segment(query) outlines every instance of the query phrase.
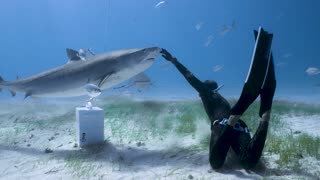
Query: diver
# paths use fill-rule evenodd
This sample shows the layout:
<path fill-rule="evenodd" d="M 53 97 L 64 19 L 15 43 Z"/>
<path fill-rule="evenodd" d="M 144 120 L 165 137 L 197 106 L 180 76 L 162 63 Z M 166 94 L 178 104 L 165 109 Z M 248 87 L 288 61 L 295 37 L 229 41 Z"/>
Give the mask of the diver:
<path fill-rule="evenodd" d="M 259 45 L 256 51 L 255 59 L 252 63 L 247 80 L 244 85 L 240 98 L 232 108 L 226 99 L 219 94 L 217 90 L 220 88 L 214 80 L 207 80 L 203 82 L 198 79 L 174 57 L 165 49 L 162 49 L 161 53 L 164 58 L 169 61 L 172 62 L 193 88 L 197 90 L 204 106 L 206 112 L 211 122 L 211 134 L 209 152 L 209 161 L 212 168 L 217 169 L 223 165 L 229 149 L 231 146 L 243 166 L 247 168 L 252 168 L 257 164 L 261 156 L 265 143 L 269 124 L 271 109 L 274 93 L 275 93 L 276 83 L 273 60 L 270 48 L 271 48 L 271 41 L 268 41 L 268 38 L 261 38 L 262 45 Z M 241 116 L 246 110 L 255 100 L 260 95 L 261 101 L 259 115 L 261 119 L 258 127 L 252 138 L 251 137 L 247 126 L 244 121 L 240 119 Z M 265 73 L 259 77 L 254 77 L 257 71 Z M 261 28 L 267 37 L 272 38 L 272 34 L 268 33 Z M 260 33 L 254 32 L 258 43 Z M 270 62 L 268 63 L 261 63 L 263 62 Z"/>

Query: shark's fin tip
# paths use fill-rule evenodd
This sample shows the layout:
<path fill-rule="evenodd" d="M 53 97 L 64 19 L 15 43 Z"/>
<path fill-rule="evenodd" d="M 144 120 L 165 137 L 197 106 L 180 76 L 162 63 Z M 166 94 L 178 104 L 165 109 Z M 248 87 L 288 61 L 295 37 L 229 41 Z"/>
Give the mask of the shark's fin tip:
<path fill-rule="evenodd" d="M 28 97 L 31 96 L 32 93 L 31 92 L 27 92 L 25 95 L 24 100 Z"/>
<path fill-rule="evenodd" d="M 77 61 L 82 59 L 79 57 L 79 52 L 75 50 L 68 48 L 66 48 L 66 52 L 70 63 L 70 61 Z"/>
<path fill-rule="evenodd" d="M 0 75 L 0 83 L 3 82 L 4 82 L 4 80 Z"/>
<path fill-rule="evenodd" d="M 11 90 L 9 90 L 13 98 L 14 97 L 16 96 L 16 92 Z"/>

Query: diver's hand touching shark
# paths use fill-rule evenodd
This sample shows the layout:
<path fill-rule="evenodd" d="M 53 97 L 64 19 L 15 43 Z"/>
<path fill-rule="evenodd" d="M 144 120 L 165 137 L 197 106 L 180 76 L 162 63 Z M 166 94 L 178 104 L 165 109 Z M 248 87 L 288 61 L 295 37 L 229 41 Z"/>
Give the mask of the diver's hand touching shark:
<path fill-rule="evenodd" d="M 162 48 L 163 49 L 159 52 L 161 53 L 163 58 L 164 58 L 168 61 L 172 62 L 173 63 L 177 61 L 177 59 L 170 54 L 166 49 Z"/>

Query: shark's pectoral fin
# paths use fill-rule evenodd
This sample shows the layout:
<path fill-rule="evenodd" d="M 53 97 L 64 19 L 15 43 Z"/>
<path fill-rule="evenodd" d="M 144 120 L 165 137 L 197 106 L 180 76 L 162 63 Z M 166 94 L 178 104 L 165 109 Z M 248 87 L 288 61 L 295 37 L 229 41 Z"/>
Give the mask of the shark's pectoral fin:
<path fill-rule="evenodd" d="M 13 98 L 16 94 L 16 92 L 11 90 L 9 90 Z"/>
<path fill-rule="evenodd" d="M 140 73 L 132 78 L 131 81 L 132 86 L 134 86 L 139 90 L 137 91 L 141 92 L 141 90 L 146 89 L 153 85 L 153 83 L 152 83 L 150 78 L 145 74 L 143 73 L 144 72 Z"/>
<path fill-rule="evenodd" d="M 2 90 L 1 84 L 4 82 L 5 82 L 1 76 L 0 77 L 0 93 Z"/>
<path fill-rule="evenodd" d="M 147 76 L 149 75 L 147 75 L 143 72 L 142 72 L 138 74 L 132 78 L 133 81 L 146 82 L 150 82 L 151 80 L 149 79 L 151 78 Z"/>
<path fill-rule="evenodd" d="M 101 88 L 101 87 L 113 73 L 112 71 L 111 73 L 109 73 L 101 77 L 99 84 L 98 82 L 98 87 Z"/>
<path fill-rule="evenodd" d="M 31 92 L 27 92 L 25 95 L 24 100 L 28 97 L 32 95 L 32 93 Z"/>
<path fill-rule="evenodd" d="M 79 55 L 79 52 L 75 50 L 68 48 L 66 48 L 66 52 L 69 60 L 69 62 L 82 60 L 81 59 Z"/>

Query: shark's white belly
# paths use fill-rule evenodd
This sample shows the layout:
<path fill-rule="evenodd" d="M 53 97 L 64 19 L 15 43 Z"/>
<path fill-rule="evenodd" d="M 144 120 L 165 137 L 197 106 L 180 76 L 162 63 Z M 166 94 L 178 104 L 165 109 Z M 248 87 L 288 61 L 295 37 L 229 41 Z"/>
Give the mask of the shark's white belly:
<path fill-rule="evenodd" d="M 80 86 L 82 87 L 79 87 L 67 90 L 61 91 L 57 91 L 53 93 L 49 93 L 37 94 L 31 96 L 38 97 L 70 97 L 81 96 L 86 94 L 86 90 L 85 90 L 84 86 Z"/>
<path fill-rule="evenodd" d="M 151 65 L 145 66 L 140 65 L 140 66 L 133 68 L 126 68 L 119 72 L 113 74 L 108 78 L 104 84 L 102 84 L 101 89 L 104 90 L 119 84 L 127 80 L 144 71 Z"/>

